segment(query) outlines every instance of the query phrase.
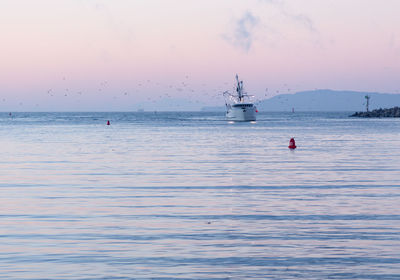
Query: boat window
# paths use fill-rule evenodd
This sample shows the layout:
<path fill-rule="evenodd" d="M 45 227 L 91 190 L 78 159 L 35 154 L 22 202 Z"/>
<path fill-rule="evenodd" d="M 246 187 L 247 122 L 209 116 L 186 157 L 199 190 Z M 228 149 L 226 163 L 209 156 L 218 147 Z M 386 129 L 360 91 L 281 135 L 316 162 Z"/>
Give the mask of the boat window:
<path fill-rule="evenodd" d="M 233 107 L 239 107 L 243 108 L 248 107 L 253 107 L 253 104 L 234 104 Z"/>

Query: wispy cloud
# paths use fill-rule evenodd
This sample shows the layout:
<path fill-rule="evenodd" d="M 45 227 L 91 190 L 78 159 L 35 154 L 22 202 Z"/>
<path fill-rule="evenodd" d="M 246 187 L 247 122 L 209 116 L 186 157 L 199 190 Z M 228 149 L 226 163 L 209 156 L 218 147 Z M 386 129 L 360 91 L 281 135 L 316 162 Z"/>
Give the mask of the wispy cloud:
<path fill-rule="evenodd" d="M 293 14 L 288 12 L 284 10 L 282 10 L 282 14 L 293 21 L 299 23 L 305 28 L 311 32 L 317 32 L 316 27 L 315 29 L 314 24 L 310 17 L 304 14 Z"/>
<path fill-rule="evenodd" d="M 278 10 L 281 15 L 295 23 L 298 23 L 304 28 L 311 32 L 317 32 L 314 23 L 310 17 L 308 15 L 300 13 L 296 13 L 289 11 L 284 0 L 259 0 L 260 2 L 272 5 Z"/>
<path fill-rule="evenodd" d="M 272 17 L 280 19 L 278 22 L 286 22 L 294 28 L 308 32 L 312 39 L 313 42 L 320 46 L 319 33 L 311 17 L 306 14 L 294 12 L 290 9 L 284 0 L 257 0 L 261 5 L 260 9 L 254 12 L 246 11 L 241 17 L 234 20 L 230 31 L 221 36 L 234 47 L 247 53 L 249 52 L 257 39 L 269 38 L 268 41 L 273 40 L 270 38 L 276 38 L 281 36 L 286 37 L 285 30 L 278 25 L 280 24 L 270 20 Z M 262 32 L 262 30 L 267 31 L 268 34 Z"/>
<path fill-rule="evenodd" d="M 243 16 L 235 21 L 234 25 L 234 29 L 232 33 L 223 35 L 224 39 L 236 47 L 248 52 L 252 46 L 254 39 L 254 32 L 256 27 L 260 22 L 258 18 L 251 13 L 252 12 L 246 11 Z"/>

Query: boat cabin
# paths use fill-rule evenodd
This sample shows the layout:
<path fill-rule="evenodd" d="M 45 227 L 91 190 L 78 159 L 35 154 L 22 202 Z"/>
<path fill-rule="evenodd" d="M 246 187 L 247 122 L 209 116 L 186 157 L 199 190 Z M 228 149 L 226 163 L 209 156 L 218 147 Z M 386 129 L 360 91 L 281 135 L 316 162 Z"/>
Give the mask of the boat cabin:
<path fill-rule="evenodd" d="M 245 108 L 253 107 L 253 104 L 249 103 L 238 103 L 231 106 L 234 107 L 239 107 L 244 109 Z"/>

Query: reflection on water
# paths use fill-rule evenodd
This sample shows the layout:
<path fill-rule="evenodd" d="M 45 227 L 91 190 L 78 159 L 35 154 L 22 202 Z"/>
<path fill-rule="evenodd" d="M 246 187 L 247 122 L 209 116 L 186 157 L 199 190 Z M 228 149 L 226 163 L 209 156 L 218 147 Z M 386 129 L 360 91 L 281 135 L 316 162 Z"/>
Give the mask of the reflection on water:
<path fill-rule="evenodd" d="M 347 118 L 347 114 L 285 113 L 260 114 L 256 123 L 227 123 L 219 113 L 15 113 L 11 119 L 7 114 L 0 115 L 0 143 L 2 150 L 0 161 L 0 216 L 1 222 L 0 277 L 6 279 L 258 279 L 400 279 L 400 211 L 398 207 L 400 192 L 400 160 L 399 119 L 384 119 L 364 120 Z M 291 152 L 287 147 L 290 137 L 295 137 L 298 148 Z"/>

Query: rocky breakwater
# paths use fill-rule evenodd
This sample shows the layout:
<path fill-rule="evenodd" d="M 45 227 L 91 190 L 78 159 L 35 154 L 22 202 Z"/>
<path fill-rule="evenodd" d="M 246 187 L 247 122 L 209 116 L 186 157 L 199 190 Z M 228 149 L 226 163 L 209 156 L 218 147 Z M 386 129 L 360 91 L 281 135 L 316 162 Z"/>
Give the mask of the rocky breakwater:
<path fill-rule="evenodd" d="M 396 117 L 400 117 L 400 108 L 396 106 L 397 107 L 386 109 L 377 109 L 372 111 L 366 112 L 357 112 L 350 116 L 352 117 L 356 117 L 373 118 Z"/>

